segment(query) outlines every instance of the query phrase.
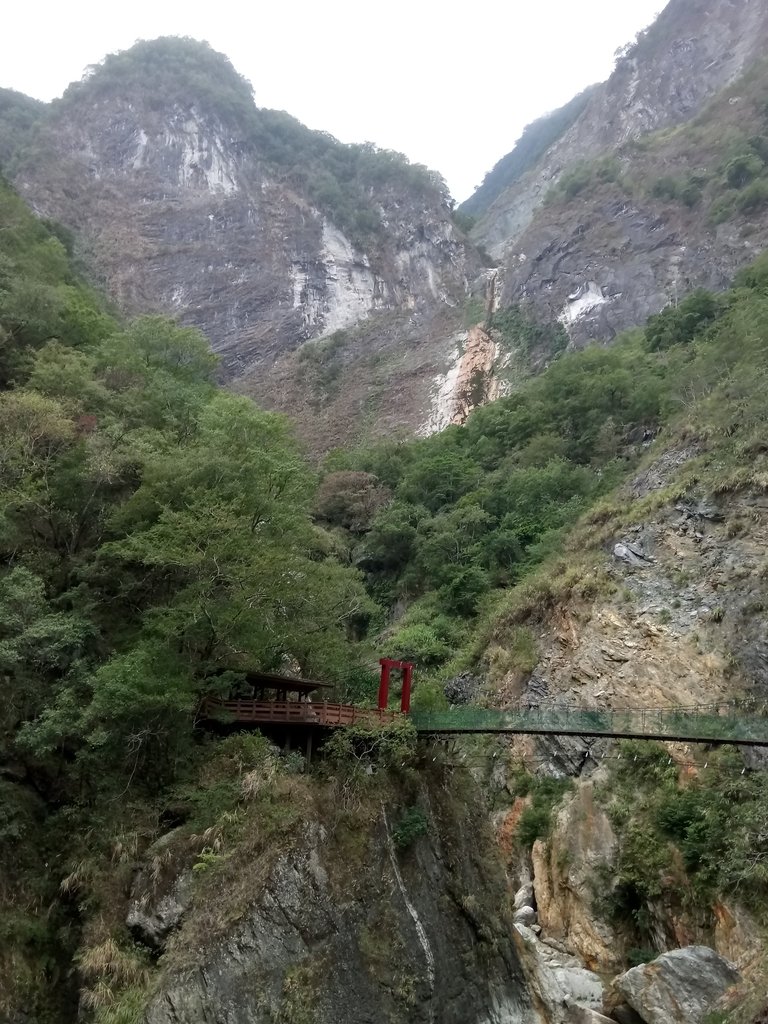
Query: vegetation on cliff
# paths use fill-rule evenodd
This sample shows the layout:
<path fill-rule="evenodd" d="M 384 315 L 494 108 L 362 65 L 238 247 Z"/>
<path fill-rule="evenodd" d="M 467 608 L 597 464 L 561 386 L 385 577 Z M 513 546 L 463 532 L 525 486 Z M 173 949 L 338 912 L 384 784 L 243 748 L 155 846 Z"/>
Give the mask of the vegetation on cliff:
<path fill-rule="evenodd" d="M 194 709 L 201 693 L 236 681 L 238 667 L 291 668 L 342 681 L 357 670 L 354 636 L 363 629 L 373 607 L 356 570 L 339 564 L 324 547 L 309 517 L 313 480 L 285 421 L 219 389 L 211 382 L 215 361 L 201 335 L 154 316 L 126 326 L 115 321 L 74 274 L 63 242 L 3 184 L 0 189 L 4 230 L 0 238 L 0 335 L 4 389 L 0 393 L 0 661 L 5 683 L 0 735 L 3 900 L 0 912 L 2 1000 L 20 999 L 45 1020 L 48 983 L 72 920 L 55 894 L 60 881 L 94 845 L 109 865 L 108 843 L 133 823 L 151 818 L 152 796 L 182 782 L 195 768 Z"/>
<path fill-rule="evenodd" d="M 550 206 L 597 197 L 610 188 L 637 200 L 651 200 L 678 207 L 680 216 L 702 217 L 711 225 L 746 218 L 752 219 L 768 206 L 768 112 L 765 102 L 766 63 L 760 60 L 732 87 L 720 94 L 690 123 L 629 139 L 616 148 L 567 167 L 546 198 Z M 744 233 L 748 237 L 755 232 L 752 224 Z"/>
<path fill-rule="evenodd" d="M 766 426 L 762 387 L 768 367 L 768 278 L 765 258 L 738 276 L 735 288 L 719 296 L 700 290 L 649 320 L 646 329 L 629 333 L 609 349 L 595 347 L 563 356 L 510 397 L 475 411 L 466 424 L 418 442 L 389 444 L 356 453 L 338 452 L 328 458 L 325 490 L 354 470 L 361 472 L 369 498 L 367 522 L 358 521 L 353 534 L 345 526 L 345 517 L 360 495 L 338 488 L 339 504 L 320 511 L 342 547 L 366 572 L 370 591 L 382 605 L 405 601 L 410 608 L 390 642 L 390 653 L 413 657 L 426 669 L 452 661 L 471 635 L 492 635 L 496 619 L 521 623 L 518 606 L 537 589 L 531 570 L 560 550 L 565 531 L 590 509 L 592 537 L 607 536 L 627 512 L 625 501 L 608 496 L 643 456 L 651 439 L 658 435 L 671 445 L 676 438 L 693 432 L 701 442 L 702 454 L 677 481 L 680 494 L 697 475 L 722 488 L 760 477 L 764 456 L 760 439 Z"/>
<path fill-rule="evenodd" d="M 0 186 L 4 231 L 0 239 L 0 557 L 0 658 L 8 696 L 0 721 L 4 836 L 0 958 L 11 1001 L 29 1000 L 40 1020 L 56 1018 L 43 980 L 63 971 L 64 957 L 81 942 L 81 973 L 99 1021 L 118 1022 L 98 993 L 109 978 L 129 1003 L 144 984 L 146 964 L 109 908 L 115 885 L 123 894 L 137 852 L 155 835 L 161 813 L 181 801 L 190 834 L 214 837 L 191 847 L 202 883 L 220 886 L 227 873 L 222 854 L 240 841 L 242 779 L 265 765 L 262 749 L 230 743 L 211 775 L 194 731 L 194 708 L 202 692 L 237 682 L 237 668 L 289 669 L 322 675 L 359 700 L 371 697 L 371 677 L 361 639 L 381 628 L 385 610 L 405 601 L 411 606 L 388 641 L 390 652 L 414 657 L 427 669 L 439 669 L 462 651 L 468 664 L 500 623 L 512 628 L 515 664 L 532 668 L 536 649 L 524 626 L 530 602 L 547 599 L 531 570 L 560 551 L 565 533 L 577 520 L 600 541 L 628 512 L 611 492 L 658 433 L 671 441 L 694 432 L 702 450 L 673 484 L 681 493 L 694 478 L 724 489 L 764 479 L 768 316 L 768 261 L 761 259 L 719 297 L 699 291 L 609 348 L 564 354 L 512 396 L 474 413 L 466 425 L 427 439 L 330 457 L 319 490 L 284 421 L 214 387 L 212 357 L 199 334 L 157 317 L 122 325 L 72 270 L 67 232 L 35 219 L 6 185 Z M 266 837 L 297 826 L 291 784 L 282 781 L 256 802 Z M 351 764 L 344 799 L 369 776 L 350 733 L 338 758 Z M 412 806 L 395 823 L 396 842 L 406 848 L 424 829 L 424 813 Z M 527 818 L 529 839 L 546 831 L 553 795 L 547 790 Z M 667 815 L 659 828 L 684 830 L 680 843 L 693 842 L 700 807 L 686 804 L 683 824 Z M 438 699 L 437 691 L 422 685 L 418 700 Z M 61 980 L 62 999 L 75 998 L 70 984 Z M 405 737 L 391 736 L 398 755 Z"/>
<path fill-rule="evenodd" d="M 463 202 L 458 209 L 460 215 L 471 220 L 485 212 L 502 193 L 536 165 L 548 150 L 568 131 L 585 109 L 594 91 L 594 87 L 589 87 L 563 106 L 526 126 L 513 150 L 500 159 L 485 176 L 482 183 L 468 200 Z"/>

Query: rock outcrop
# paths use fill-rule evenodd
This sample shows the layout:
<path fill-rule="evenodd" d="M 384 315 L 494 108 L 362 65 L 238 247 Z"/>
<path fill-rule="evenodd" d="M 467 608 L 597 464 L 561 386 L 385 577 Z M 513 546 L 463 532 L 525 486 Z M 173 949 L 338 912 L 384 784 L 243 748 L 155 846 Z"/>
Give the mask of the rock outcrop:
<path fill-rule="evenodd" d="M 616 837 L 605 813 L 594 801 L 594 782 L 589 780 L 579 787 L 558 814 L 552 835 L 547 841 L 537 840 L 532 851 L 533 881 L 539 922 L 544 934 L 561 942 L 591 970 L 604 974 L 614 971 L 621 965 L 620 951 L 616 936 L 594 909 L 596 881 L 602 872 L 605 879 L 609 878 L 617 847 Z"/>
<path fill-rule="evenodd" d="M 747 138 L 764 129 L 760 105 L 764 67 L 760 62 L 768 39 L 768 12 L 762 4 L 747 0 L 712 5 L 703 0 L 671 0 L 654 24 L 619 58 L 610 79 L 592 90 L 581 114 L 533 167 L 491 202 L 472 233 L 504 266 L 503 304 L 528 302 L 541 318 L 561 319 L 575 346 L 593 339 L 609 340 L 619 331 L 642 323 L 649 316 L 695 287 L 721 288 L 764 247 L 768 234 L 764 210 L 754 208 L 719 225 L 695 189 L 676 201 L 655 186 L 659 178 L 680 179 L 682 191 L 691 174 L 707 181 L 720 177 L 729 156 L 711 143 L 721 138 Z M 660 132 L 698 119 L 701 147 L 682 132 Z M 552 189 L 571 172 L 577 174 L 564 198 Z M 656 142 L 645 145 L 652 132 Z"/>
<path fill-rule="evenodd" d="M 390 417 L 412 432 L 428 417 L 430 384 L 444 363 L 470 281 L 481 267 L 474 249 L 454 227 L 447 195 L 436 177 L 391 155 L 346 146 L 304 128 L 286 115 L 256 109 L 247 86 L 222 56 L 188 40 L 159 40 L 112 57 L 50 107 L 16 154 L 14 184 L 37 213 L 58 220 L 76 232 L 80 254 L 93 275 L 125 312 L 165 311 L 202 330 L 221 357 L 223 378 L 269 407 L 283 408 L 318 399 L 300 361 L 290 361 L 291 372 L 276 389 L 271 367 L 310 340 L 365 325 L 366 342 L 345 361 L 364 364 L 374 355 L 393 359 L 386 386 Z M 178 60 L 178 72 L 168 70 L 169 89 L 160 95 L 141 74 L 142 60 L 151 68 Z M 419 364 L 398 371 L 403 346 L 422 348 Z M 356 422 L 366 395 L 352 373 L 349 384 Z M 401 401 L 397 392 L 414 370 L 421 377 L 409 403 Z M 190 59 L 201 66 L 187 81 Z"/>
<path fill-rule="evenodd" d="M 691 946 L 664 954 L 650 963 L 635 967 L 614 981 L 615 989 L 638 1014 L 646 1024 L 701 1024 L 731 988 L 739 982 L 740 976 L 732 964 L 707 947 Z"/>
<path fill-rule="evenodd" d="M 405 854 L 395 850 L 386 814 L 354 841 L 365 846 L 351 867 L 338 853 L 327 822 L 307 821 L 300 838 L 275 859 L 266 877 L 261 877 L 244 907 L 204 907 L 194 900 L 185 921 L 168 945 L 167 968 L 146 1013 L 146 1024 L 194 1024 L 225 1020 L 231 1024 L 271 1024 L 272 1020 L 313 1021 L 317 1024 L 363 1024 L 375 1020 L 420 1024 L 544 1024 L 529 997 L 515 947 L 511 920 L 504 907 L 503 876 L 490 870 L 475 828 L 462 835 L 431 823 L 429 838 L 420 840 Z M 200 914 L 224 918 L 234 910 L 233 921 L 215 933 L 200 924 Z M 249 889 L 240 881 L 237 886 L 245 899 Z"/>

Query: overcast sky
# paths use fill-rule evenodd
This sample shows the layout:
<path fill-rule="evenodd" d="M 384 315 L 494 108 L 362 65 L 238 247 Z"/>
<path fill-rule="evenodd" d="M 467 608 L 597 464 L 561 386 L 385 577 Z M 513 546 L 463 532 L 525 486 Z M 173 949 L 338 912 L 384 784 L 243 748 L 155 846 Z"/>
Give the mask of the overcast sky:
<path fill-rule="evenodd" d="M 231 59 L 237 70 L 253 83 L 257 104 L 286 110 L 311 127 L 329 131 L 345 142 L 373 141 L 442 172 L 457 200 L 465 199 L 497 160 L 511 149 L 525 124 L 560 105 L 591 82 L 605 79 L 612 68 L 614 51 L 652 21 L 667 0 L 488 0 L 472 3 L 443 0 L 389 0 L 378 4 L 357 0 L 257 0 L 239 5 L 191 0 L 23 0 L 4 11 L 0 50 L 0 84 L 45 100 L 58 96 L 70 81 L 80 78 L 85 67 L 140 39 L 172 34 L 204 39 Z"/>

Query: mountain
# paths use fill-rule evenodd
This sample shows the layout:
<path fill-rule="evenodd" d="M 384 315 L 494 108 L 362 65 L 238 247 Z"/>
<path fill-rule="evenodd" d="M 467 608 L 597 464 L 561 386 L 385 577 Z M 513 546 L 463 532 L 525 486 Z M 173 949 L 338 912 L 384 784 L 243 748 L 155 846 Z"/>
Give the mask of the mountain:
<path fill-rule="evenodd" d="M 768 69 L 763 57 L 768 39 L 768 8 L 755 0 L 735 0 L 714 4 L 704 0 L 671 0 L 655 23 L 624 51 L 608 81 L 526 130 L 517 148 L 502 161 L 461 211 L 478 216 L 472 234 L 504 267 L 501 305 L 528 304 L 538 318 L 560 318 L 576 346 L 593 339 L 608 340 L 698 286 L 724 288 L 736 270 L 762 250 L 768 240 L 765 93 Z M 548 134 L 557 136 L 542 155 L 534 143 Z M 504 167 L 517 168 L 507 184 Z"/>
<path fill-rule="evenodd" d="M 315 338 L 333 337 L 334 366 L 349 364 L 345 397 L 359 407 L 329 415 L 328 422 L 346 425 L 329 441 L 340 441 L 370 401 L 370 385 L 386 362 L 385 408 L 373 417 L 414 430 L 428 415 L 430 382 L 452 335 L 460 328 L 467 285 L 482 266 L 474 249 L 454 226 L 447 191 L 439 175 L 371 145 L 345 146 L 323 132 L 311 132 L 285 113 L 256 108 L 250 86 L 220 54 L 193 40 L 173 38 L 145 42 L 107 58 L 46 109 L 33 128 L 17 133 L 18 143 L 8 171 L 21 194 L 39 214 L 58 220 L 76 233 L 80 255 L 90 273 L 126 312 L 169 311 L 202 330 L 221 359 L 223 379 L 271 408 L 307 408 L 308 426 L 317 416 L 318 395 L 324 388 L 310 374 L 311 359 L 277 379 L 272 369 Z M 359 339 L 337 333 L 351 328 L 363 333 Z M 0 96 L 0 111 L 14 104 Z"/>
<path fill-rule="evenodd" d="M 381 436 L 427 434 L 465 420 L 471 409 L 509 391 L 567 347 L 609 340 L 698 287 L 723 289 L 768 240 L 768 121 L 766 114 L 768 12 L 758 0 L 671 0 L 654 24 L 621 53 L 612 76 L 533 124 L 456 214 L 440 175 L 369 145 L 342 145 L 325 133 L 308 130 L 287 114 L 256 107 L 250 86 L 221 54 L 194 40 L 173 38 L 145 42 L 108 57 L 46 108 L 8 91 L 0 94 L 0 163 L 33 210 L 74 232 L 78 259 L 125 313 L 167 311 L 203 331 L 220 357 L 220 379 L 268 409 L 288 412 L 315 453 Z M 462 228 L 474 219 L 470 241 Z"/>
<path fill-rule="evenodd" d="M 43 109 L 8 95 L 4 118 L 18 143 L 6 166 L 35 203 L 50 193 L 89 213 L 76 238 L 67 226 L 38 216 L 0 179 L 0 659 L 5 693 L 0 710 L 0 1016 L 11 1024 L 196 1024 L 203 1020 L 250 1024 L 563 1024 L 634 1021 L 757 1024 L 767 1016 L 768 779 L 761 749 L 729 747 L 734 714 L 765 717 L 768 698 L 768 406 L 768 254 L 738 273 L 728 292 L 695 291 L 609 345 L 569 352 L 566 330 L 503 300 L 504 268 L 478 273 L 469 300 L 411 291 L 412 299 L 331 333 L 321 306 L 316 336 L 263 356 L 260 372 L 276 403 L 308 391 L 303 430 L 328 445 L 329 411 L 347 401 L 349 433 L 429 405 L 426 355 L 449 342 L 457 352 L 431 416 L 433 437 L 337 450 L 318 473 L 302 456 L 288 422 L 215 385 L 215 361 L 202 334 L 155 315 L 127 323 L 81 273 L 98 269 L 88 238 L 130 279 L 200 262 L 206 247 L 189 210 L 221 201 L 234 233 L 216 228 L 214 256 L 225 258 L 222 239 L 240 237 L 244 179 L 225 130 L 255 131 L 249 89 L 224 61 L 200 45 L 175 41 L 143 64 L 146 166 L 115 172 L 136 151 L 129 91 L 122 123 L 113 111 L 142 48 L 111 63 L 114 80 L 95 72 L 58 108 Z M 449 712 L 474 728 L 488 710 L 540 709 L 543 721 L 591 725 L 640 719 L 643 743 L 589 735 L 416 737 L 412 721 L 337 729 L 314 758 L 255 733 L 201 728 L 201 698 L 246 690 L 255 669 L 326 680 L 329 698 L 371 709 L 380 655 L 415 661 L 414 710 Z M 738 96 L 719 94 L 697 119 L 635 145 L 654 198 L 728 231 L 752 209 L 759 241 L 764 141 L 752 127 L 760 113 L 761 68 L 755 63 Z M 273 173 L 302 152 L 306 213 L 385 260 L 392 237 L 371 197 L 396 193 L 427 210 L 440 182 L 385 154 L 397 184 L 369 184 L 382 156 L 304 132 L 274 156 L 276 116 L 256 112 Z M 603 158 L 567 171 L 543 214 L 628 184 Z M 169 137 L 169 113 L 192 93 L 218 117 L 216 143 L 189 162 L 186 135 Z M 83 186 L 85 138 L 72 134 L 75 156 L 50 163 L 70 101 L 105 127 Z M 692 704 L 722 743 L 651 742 L 670 724 L 685 736 Z M 712 177 L 689 169 L 723 145 L 726 124 L 740 147 Z M 141 207 L 148 204 L 179 236 L 155 238 Z M 410 326 L 430 333 L 419 351 L 401 347 Z M 333 191 L 341 159 L 353 164 L 344 192 Z M 503 389 L 499 369 L 516 392 L 466 414 Z M 230 352 L 228 385 L 238 387 L 236 349 Z M 358 372 L 360 406 L 347 396 Z M 364 405 L 376 379 L 379 407 Z M 255 216 L 275 212 L 248 199 Z"/>

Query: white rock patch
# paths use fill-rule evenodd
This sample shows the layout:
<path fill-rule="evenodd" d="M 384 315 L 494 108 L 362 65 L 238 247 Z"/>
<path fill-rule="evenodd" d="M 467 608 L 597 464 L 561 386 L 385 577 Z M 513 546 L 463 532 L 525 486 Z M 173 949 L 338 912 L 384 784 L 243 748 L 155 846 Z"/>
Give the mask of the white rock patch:
<path fill-rule="evenodd" d="M 577 290 L 570 295 L 558 319 L 566 327 L 576 322 L 598 307 L 608 303 L 608 301 L 599 285 L 593 281 L 589 281 L 580 286 Z"/>
<path fill-rule="evenodd" d="M 419 436 L 425 437 L 442 430 L 451 424 L 455 411 L 455 395 L 463 357 L 463 348 L 467 338 L 467 331 L 460 331 L 450 339 L 453 345 L 449 358 L 450 364 L 446 373 L 436 376 L 433 380 L 431 392 L 431 410 L 427 420 L 418 431 Z"/>
<path fill-rule="evenodd" d="M 386 306 L 385 290 L 370 268 L 367 257 L 355 251 L 352 245 L 345 235 L 325 220 L 323 226 L 323 250 L 321 258 L 325 267 L 326 291 L 323 315 L 325 333 L 331 333 L 366 318 L 375 309 Z"/>

